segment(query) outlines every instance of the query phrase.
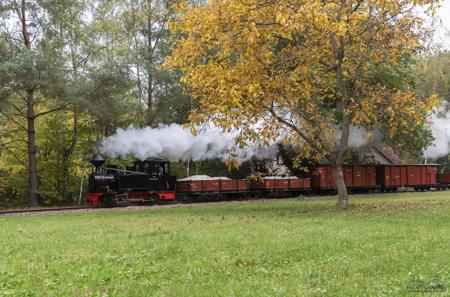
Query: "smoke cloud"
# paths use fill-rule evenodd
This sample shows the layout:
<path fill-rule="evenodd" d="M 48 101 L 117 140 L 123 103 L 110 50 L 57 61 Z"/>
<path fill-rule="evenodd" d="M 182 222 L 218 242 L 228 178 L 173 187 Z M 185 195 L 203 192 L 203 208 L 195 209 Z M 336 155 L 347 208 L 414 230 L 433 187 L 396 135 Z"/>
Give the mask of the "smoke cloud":
<path fill-rule="evenodd" d="M 126 129 L 118 129 L 116 133 L 102 141 L 100 150 L 112 158 L 130 155 L 142 160 L 153 157 L 163 157 L 172 161 L 185 160 L 192 160 L 196 161 L 217 158 L 224 160 L 230 159 L 231 153 L 240 163 L 255 157 L 259 159 L 269 159 L 275 157 L 278 151 L 278 144 L 282 139 L 271 143 L 267 148 L 255 143 L 250 143 L 247 147 L 240 149 L 235 147 L 235 138 L 238 133 L 222 133 L 219 128 L 213 127 L 201 129 L 200 133 L 195 136 L 191 134 L 190 130 L 177 124 L 161 125 L 156 128 L 135 128 L 131 126 Z M 441 106 L 431 117 L 431 128 L 434 141 L 424 152 L 424 157 L 431 159 L 436 159 L 450 153 L 450 112 L 446 106 Z M 382 137 L 377 131 L 369 131 L 360 127 L 350 126 L 349 147 L 358 149 L 382 141 Z M 340 138 L 341 132 L 339 130 L 334 137 L 337 142 Z"/>
<path fill-rule="evenodd" d="M 230 158 L 232 151 L 237 161 L 243 162 L 255 157 L 259 159 L 265 159 L 275 157 L 278 150 L 276 142 L 267 147 L 263 147 L 256 143 L 250 143 L 247 147 L 240 149 L 235 147 L 235 140 L 236 133 L 223 133 L 217 128 L 203 128 L 195 137 L 188 129 L 176 124 L 162 125 L 156 128 L 147 127 L 145 128 L 135 128 L 131 126 L 126 129 L 118 129 L 116 133 L 102 141 L 100 150 L 107 155 L 113 158 L 123 156 L 132 155 L 137 158 L 143 160 L 147 158 L 158 157 L 166 158 L 171 161 L 186 160 L 192 160 L 196 161 L 217 158 L 221 159 L 225 161 Z"/>
<path fill-rule="evenodd" d="M 259 144 L 250 142 L 244 149 L 236 148 L 235 143 L 235 138 L 238 133 L 223 133 L 219 128 L 213 127 L 201 129 L 198 135 L 194 136 L 189 129 L 183 127 L 177 124 L 161 125 L 156 128 L 147 127 L 145 128 L 136 128 L 132 126 L 125 129 L 119 128 L 115 134 L 103 140 L 100 146 L 101 152 L 113 158 L 131 155 L 139 159 L 154 158 L 162 157 L 171 161 L 188 160 L 192 160 L 196 161 L 217 158 L 224 160 L 229 159 L 232 152 L 234 158 L 241 163 L 252 158 L 263 159 L 272 159 L 278 154 L 278 145 L 282 140 L 275 141 L 268 146 L 264 147 Z M 368 136 L 374 132 L 369 132 L 363 128 L 352 127 L 350 129 L 349 146 L 352 148 L 360 148 L 375 141 Z M 340 139 L 338 131 L 336 140 Z"/>
<path fill-rule="evenodd" d="M 364 147 L 369 147 L 373 145 L 382 141 L 382 136 L 379 132 L 375 131 L 369 131 L 362 127 L 358 127 L 351 125 L 349 129 L 349 134 L 348 147 L 354 149 L 358 149 Z M 334 141 L 338 144 L 341 138 L 342 132 L 338 127 L 337 132 L 334 137 Z"/>
<path fill-rule="evenodd" d="M 350 144 L 348 144 L 350 148 L 357 148 L 355 149 L 371 144 L 380 140 L 379 137 L 378 133 L 368 131 L 362 127 L 360 127 L 350 126 L 349 143 Z"/>
<path fill-rule="evenodd" d="M 431 128 L 434 139 L 432 145 L 427 148 L 424 153 L 424 157 L 432 159 L 436 159 L 443 156 L 447 155 L 450 151 L 450 112 L 444 112 L 444 106 L 438 110 L 438 112 L 432 115 L 431 120 L 432 124 Z"/>

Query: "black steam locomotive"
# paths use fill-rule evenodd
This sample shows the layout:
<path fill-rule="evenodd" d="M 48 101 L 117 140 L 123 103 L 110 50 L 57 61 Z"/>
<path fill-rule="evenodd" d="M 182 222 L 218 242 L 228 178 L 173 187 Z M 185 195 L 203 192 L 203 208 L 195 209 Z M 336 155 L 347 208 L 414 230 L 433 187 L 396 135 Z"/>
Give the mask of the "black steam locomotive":
<path fill-rule="evenodd" d="M 170 174 L 170 165 L 168 161 L 157 159 L 149 159 L 142 161 L 135 161 L 133 165 L 125 169 L 121 169 L 116 166 L 112 166 L 104 167 L 105 160 L 101 155 L 97 154 L 92 157 L 91 163 L 95 168 L 89 177 L 88 193 L 86 197 L 90 204 L 94 206 L 107 207 L 111 207 L 125 205 L 132 203 L 139 203 L 165 201 L 171 201 L 175 200 L 175 191 L 176 177 Z"/>

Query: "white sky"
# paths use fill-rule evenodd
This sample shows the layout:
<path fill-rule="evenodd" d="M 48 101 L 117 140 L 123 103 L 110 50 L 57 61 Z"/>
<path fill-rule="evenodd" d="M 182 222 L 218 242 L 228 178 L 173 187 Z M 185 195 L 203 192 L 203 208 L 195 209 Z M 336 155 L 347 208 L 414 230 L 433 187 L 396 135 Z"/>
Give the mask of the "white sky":
<path fill-rule="evenodd" d="M 437 34 L 435 38 L 436 38 L 436 42 L 441 43 L 447 48 L 450 49 L 450 34 L 449 36 L 450 28 L 450 0 L 444 0 L 441 2 L 442 6 L 438 11 L 438 15 L 442 23 L 441 26 L 439 26 Z"/>

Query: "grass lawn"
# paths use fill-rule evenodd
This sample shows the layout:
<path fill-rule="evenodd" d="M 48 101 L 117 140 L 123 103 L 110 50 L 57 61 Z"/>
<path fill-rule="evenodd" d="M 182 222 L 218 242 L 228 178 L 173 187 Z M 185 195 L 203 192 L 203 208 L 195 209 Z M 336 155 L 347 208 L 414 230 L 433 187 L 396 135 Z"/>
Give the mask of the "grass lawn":
<path fill-rule="evenodd" d="M 305 200 L 300 199 L 158 209 L 100 211 L 30 216 L 0 217 L 0 296 L 425 296 L 450 296 L 450 192 L 408 193 L 385 195 L 351 196 L 352 207 L 345 211 L 337 211 L 334 207 L 335 199 Z M 444 293 L 411 293 L 414 284 L 423 289 L 444 288 Z"/>

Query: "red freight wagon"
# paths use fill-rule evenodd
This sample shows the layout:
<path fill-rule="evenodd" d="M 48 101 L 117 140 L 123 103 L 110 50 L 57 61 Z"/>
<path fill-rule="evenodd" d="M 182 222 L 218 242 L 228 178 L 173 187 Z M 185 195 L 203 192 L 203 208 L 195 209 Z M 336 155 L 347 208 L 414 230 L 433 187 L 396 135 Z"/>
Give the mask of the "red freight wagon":
<path fill-rule="evenodd" d="M 220 191 L 226 192 L 235 191 L 246 191 L 247 187 L 246 186 L 246 181 L 241 179 L 220 179 Z"/>
<path fill-rule="evenodd" d="M 424 165 L 420 164 L 421 165 L 377 165 L 377 182 L 383 191 L 389 191 L 396 190 L 400 187 L 414 187 L 415 190 L 428 190 L 432 187 L 437 187 L 437 181 L 436 177 L 437 173 L 437 164 Z"/>
<path fill-rule="evenodd" d="M 450 173 L 439 173 L 437 176 L 437 182 L 440 184 L 449 185 L 450 183 Z"/>
<path fill-rule="evenodd" d="M 287 191 L 306 190 L 310 190 L 310 178 L 284 177 L 266 177 L 261 180 L 257 181 L 251 181 L 250 186 L 251 190 L 274 191 Z"/>
<path fill-rule="evenodd" d="M 371 190 L 375 189 L 377 185 L 376 180 L 376 169 L 375 165 L 345 165 L 343 168 L 343 173 L 344 181 L 348 189 L 357 191 L 360 190 Z M 319 192 L 328 190 L 332 190 L 336 189 L 332 166 L 330 165 L 318 165 L 310 168 L 312 176 L 312 186 L 315 191 Z"/>
<path fill-rule="evenodd" d="M 236 189 L 238 191 L 247 191 L 247 184 L 245 180 L 241 179 L 235 179 Z"/>
<path fill-rule="evenodd" d="M 265 190 L 276 189 L 276 181 L 275 179 L 271 179 L 263 178 L 263 179 L 256 181 L 251 181 L 250 184 L 250 188 L 253 190 Z"/>
<path fill-rule="evenodd" d="M 299 189 L 303 188 L 303 178 L 300 178 L 296 179 L 290 179 L 289 182 L 289 187 L 293 189 Z"/>
<path fill-rule="evenodd" d="M 422 186 L 429 187 L 436 186 L 437 182 L 437 178 L 436 177 L 437 173 L 437 169 L 436 165 L 411 165 L 407 167 L 408 177 L 408 186 Z"/>
<path fill-rule="evenodd" d="M 207 192 L 219 192 L 221 189 L 221 184 L 220 180 L 210 179 L 212 180 L 204 180 L 204 191 Z"/>
<path fill-rule="evenodd" d="M 376 167 L 373 165 L 354 165 L 356 166 L 352 166 L 353 172 L 352 171 L 353 177 L 353 187 L 356 188 L 360 188 L 375 189 L 376 187 Z"/>
<path fill-rule="evenodd" d="M 289 190 L 290 188 L 290 180 L 288 179 L 282 178 L 284 179 L 279 178 L 281 179 L 276 179 L 276 189 L 279 190 Z"/>
<path fill-rule="evenodd" d="M 407 184 L 407 167 L 403 165 L 381 165 L 377 167 L 377 182 L 382 188 L 382 190 L 386 190 L 395 189 L 399 187 L 406 186 Z"/>
<path fill-rule="evenodd" d="M 220 186 L 220 190 L 223 191 L 234 191 L 236 187 L 234 180 L 229 179 L 225 180 L 219 180 Z"/>
<path fill-rule="evenodd" d="M 264 178 L 260 180 L 251 180 L 250 183 L 250 189 L 255 190 L 265 190 L 271 188 L 275 188 L 275 181 L 273 180 L 269 180 Z"/>
<path fill-rule="evenodd" d="M 246 191 L 247 188 L 245 180 L 237 179 L 216 178 L 204 177 L 194 177 L 194 179 L 189 178 L 180 180 L 177 181 L 177 191 L 181 193 L 194 193 L 217 192 L 229 192 Z"/>
<path fill-rule="evenodd" d="M 309 168 L 311 175 L 311 180 L 312 188 L 316 191 L 335 189 L 335 182 L 331 165 L 317 165 Z"/>
<path fill-rule="evenodd" d="M 301 178 L 302 182 L 303 189 L 311 189 L 311 178 Z"/>
<path fill-rule="evenodd" d="M 189 181 L 177 181 L 176 186 L 177 191 L 180 192 L 203 192 L 204 190 L 204 185 L 203 180 L 191 180 Z"/>
<path fill-rule="evenodd" d="M 311 185 L 311 179 L 309 178 L 292 178 L 289 180 L 290 184 L 290 189 L 310 189 Z"/>
<path fill-rule="evenodd" d="M 450 187 L 450 173 L 438 173 L 437 176 L 438 189 L 446 189 Z"/>
<path fill-rule="evenodd" d="M 348 189 L 350 189 L 354 187 L 354 183 L 353 168 L 352 166 L 343 166 L 342 171 L 343 169 L 343 175 L 345 184 Z M 332 167 L 331 165 L 330 167 Z M 332 172 L 332 169 L 331 170 Z"/>

